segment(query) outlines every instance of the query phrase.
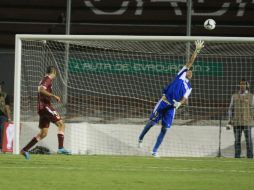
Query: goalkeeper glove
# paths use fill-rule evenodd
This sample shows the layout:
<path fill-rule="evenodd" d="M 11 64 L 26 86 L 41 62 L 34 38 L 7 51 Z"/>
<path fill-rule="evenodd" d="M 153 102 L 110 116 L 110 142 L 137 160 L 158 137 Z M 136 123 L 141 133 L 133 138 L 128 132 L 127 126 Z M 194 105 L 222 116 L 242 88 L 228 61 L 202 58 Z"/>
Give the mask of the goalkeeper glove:
<path fill-rule="evenodd" d="M 201 50 L 204 46 L 204 41 L 198 40 L 196 40 L 195 43 L 196 48 L 195 51 L 196 53 L 200 53 Z"/>
<path fill-rule="evenodd" d="M 177 110 L 181 105 L 183 103 L 179 102 L 175 101 L 177 100 L 173 100 L 174 104 L 174 106 Z"/>

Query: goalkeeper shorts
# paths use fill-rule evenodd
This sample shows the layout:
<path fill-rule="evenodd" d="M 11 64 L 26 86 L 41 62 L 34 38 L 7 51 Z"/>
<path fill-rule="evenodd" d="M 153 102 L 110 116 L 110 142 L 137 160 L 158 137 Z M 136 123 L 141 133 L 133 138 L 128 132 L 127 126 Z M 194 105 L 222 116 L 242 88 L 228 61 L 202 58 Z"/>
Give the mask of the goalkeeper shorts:
<path fill-rule="evenodd" d="M 175 108 L 168 104 L 162 99 L 160 99 L 158 103 L 156 105 L 154 109 L 149 118 L 149 119 L 155 123 L 157 123 L 161 120 L 163 126 L 167 128 L 170 128 L 174 118 L 175 114 Z"/>

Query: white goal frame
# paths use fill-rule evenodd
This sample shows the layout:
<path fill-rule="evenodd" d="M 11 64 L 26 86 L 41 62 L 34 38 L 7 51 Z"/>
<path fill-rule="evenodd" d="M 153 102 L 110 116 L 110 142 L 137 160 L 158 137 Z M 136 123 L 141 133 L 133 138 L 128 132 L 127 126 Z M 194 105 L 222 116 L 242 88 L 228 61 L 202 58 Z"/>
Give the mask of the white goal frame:
<path fill-rule="evenodd" d="M 190 41 L 200 40 L 216 42 L 254 42 L 254 38 L 248 37 L 219 37 L 197 36 L 132 36 L 110 35 L 44 35 L 22 34 L 17 34 L 15 41 L 15 67 L 14 90 L 14 122 L 15 126 L 14 139 L 13 154 L 19 154 L 20 147 L 19 146 L 20 123 L 20 119 L 21 87 L 20 89 L 21 81 L 21 74 L 22 54 L 21 56 L 22 48 L 22 40 L 73 40 L 71 41 L 80 40 L 106 40 L 133 41 L 131 40 L 140 41 L 179 41 L 183 42 Z"/>

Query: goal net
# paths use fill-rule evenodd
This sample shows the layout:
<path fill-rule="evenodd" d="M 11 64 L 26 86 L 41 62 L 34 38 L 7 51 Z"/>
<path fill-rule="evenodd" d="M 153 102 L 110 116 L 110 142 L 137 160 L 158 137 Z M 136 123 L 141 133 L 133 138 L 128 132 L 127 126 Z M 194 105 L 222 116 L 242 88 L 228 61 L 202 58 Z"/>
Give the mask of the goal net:
<path fill-rule="evenodd" d="M 162 95 L 162 90 L 175 76 L 191 55 L 195 48 L 194 41 L 200 39 L 205 41 L 205 46 L 195 61 L 191 83 L 193 90 L 187 104 L 177 110 L 174 122 L 167 134 L 159 150 L 161 156 L 216 156 L 219 152 L 226 156 L 231 156 L 235 153 L 233 148 L 234 140 L 233 132 L 224 130 L 228 117 L 228 111 L 231 95 L 238 91 L 240 78 L 245 78 L 252 85 L 254 68 L 254 39 L 250 38 L 176 37 L 114 36 L 96 36 L 18 35 L 16 39 L 15 94 L 14 116 L 15 124 L 22 127 L 16 127 L 15 143 L 15 153 L 38 133 L 37 92 L 39 82 L 45 74 L 47 66 L 53 65 L 58 69 L 58 75 L 53 84 L 53 92 L 61 97 L 62 103 L 52 101 L 53 105 L 63 118 L 66 124 L 65 141 L 65 147 L 72 150 L 74 154 L 139 155 L 148 155 L 152 148 L 160 131 L 160 124 L 152 128 L 145 138 L 142 150 L 137 145 L 138 137 L 156 103 Z M 57 148 L 56 127 L 51 123 L 49 136 L 38 143 L 49 148 L 54 152 Z"/>

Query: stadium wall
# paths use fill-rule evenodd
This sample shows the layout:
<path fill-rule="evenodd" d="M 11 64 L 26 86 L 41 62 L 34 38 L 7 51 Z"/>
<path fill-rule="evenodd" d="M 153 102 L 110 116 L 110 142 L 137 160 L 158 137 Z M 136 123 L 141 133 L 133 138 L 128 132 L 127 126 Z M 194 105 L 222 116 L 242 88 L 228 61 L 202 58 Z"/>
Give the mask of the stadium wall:
<path fill-rule="evenodd" d="M 103 124 L 79 123 L 66 123 L 65 148 L 72 150 L 72 154 L 99 155 L 134 155 L 145 156 L 150 155 L 150 152 L 154 144 L 160 129 L 160 127 L 156 126 L 149 132 L 144 140 L 142 149 L 137 147 L 137 142 L 138 136 L 144 125 Z M 159 151 L 161 156 L 178 157 L 215 157 L 218 155 L 219 143 L 219 126 L 190 126 L 174 125 L 168 132 L 166 137 Z M 228 131 L 222 126 L 221 137 L 221 155 L 227 157 L 233 157 L 234 153 L 234 139 L 232 130 Z M 22 124 L 20 144 L 22 148 L 39 130 L 37 127 L 38 122 L 26 122 Z M 49 130 L 48 136 L 37 145 L 48 147 L 52 153 L 55 153 L 57 149 L 57 128 L 52 125 Z M 242 154 L 245 155 L 246 151 L 245 145 L 243 140 L 243 150 Z"/>

